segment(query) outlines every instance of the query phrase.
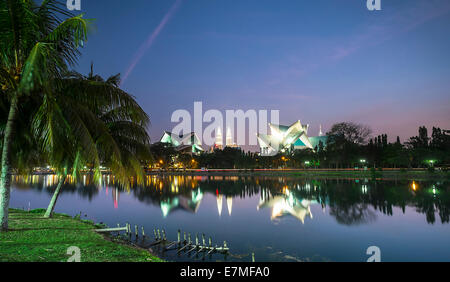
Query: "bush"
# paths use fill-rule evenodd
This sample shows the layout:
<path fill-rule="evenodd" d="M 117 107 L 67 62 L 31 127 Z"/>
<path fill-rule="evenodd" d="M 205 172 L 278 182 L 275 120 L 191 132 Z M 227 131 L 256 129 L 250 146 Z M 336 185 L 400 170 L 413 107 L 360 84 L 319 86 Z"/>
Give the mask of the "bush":
<path fill-rule="evenodd" d="M 39 214 L 43 213 L 42 214 L 46 212 L 46 209 L 35 209 L 30 211 L 29 212 L 29 213 L 34 214 Z"/>

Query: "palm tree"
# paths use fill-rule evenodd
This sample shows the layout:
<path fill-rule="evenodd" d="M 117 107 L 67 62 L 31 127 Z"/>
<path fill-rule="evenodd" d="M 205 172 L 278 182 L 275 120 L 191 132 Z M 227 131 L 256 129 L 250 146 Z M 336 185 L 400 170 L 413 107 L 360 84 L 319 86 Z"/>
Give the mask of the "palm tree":
<path fill-rule="evenodd" d="M 10 196 L 10 184 L 12 161 L 11 155 L 14 145 L 20 138 L 14 138 L 14 134 L 17 129 L 17 117 L 21 109 L 24 100 L 31 99 L 36 95 L 51 94 L 56 84 L 70 65 L 74 65 L 80 53 L 78 49 L 86 41 L 90 22 L 79 16 L 75 16 L 68 12 L 63 4 L 56 0 L 44 0 L 41 5 L 37 5 L 33 0 L 0 0 L 0 93 L 2 97 L 7 97 L 8 113 L 3 131 L 0 183 L 0 231 L 8 231 L 8 212 Z M 59 16 L 67 17 L 64 21 L 59 20 Z"/>
<path fill-rule="evenodd" d="M 41 150 L 54 168 L 60 180 L 44 217 L 51 217 L 62 186 L 68 173 L 71 173 L 74 178 L 78 178 L 82 167 L 87 166 L 94 171 L 94 181 L 100 180 L 100 164 L 110 167 L 113 173 L 120 184 L 128 186 L 135 176 L 138 184 L 143 183 L 143 171 L 141 162 L 149 157 L 149 137 L 146 130 L 150 119 L 133 97 L 119 88 L 120 76 L 116 75 L 104 80 L 99 76 L 93 74 L 93 68 L 91 64 L 91 72 L 87 77 L 74 72 L 69 73 L 57 84 L 61 86 L 53 100 L 53 106 L 47 101 L 43 103 L 34 120 L 33 127 L 41 146 Z"/>

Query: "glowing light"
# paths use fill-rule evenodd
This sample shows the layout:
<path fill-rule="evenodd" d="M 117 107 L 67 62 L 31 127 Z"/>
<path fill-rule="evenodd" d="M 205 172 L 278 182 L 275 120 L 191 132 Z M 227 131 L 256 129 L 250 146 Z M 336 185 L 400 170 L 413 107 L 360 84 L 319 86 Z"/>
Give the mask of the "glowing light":
<path fill-rule="evenodd" d="M 415 182 L 413 180 L 412 186 L 412 188 L 415 192 L 417 190 L 417 186 Z"/>
<path fill-rule="evenodd" d="M 362 185 L 362 191 L 365 195 L 366 194 L 368 190 L 367 185 Z"/>

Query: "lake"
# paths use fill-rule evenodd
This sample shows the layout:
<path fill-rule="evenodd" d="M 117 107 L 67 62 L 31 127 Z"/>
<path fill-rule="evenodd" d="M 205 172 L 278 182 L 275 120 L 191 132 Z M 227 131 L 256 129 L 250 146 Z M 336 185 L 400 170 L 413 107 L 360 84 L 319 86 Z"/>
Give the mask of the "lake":
<path fill-rule="evenodd" d="M 381 250 L 381 261 L 450 261 L 450 181 L 438 181 L 304 178 L 296 177 L 265 177 L 211 176 L 146 176 L 144 187 L 121 189 L 115 186 L 113 177 L 104 175 L 101 184 L 94 185 L 85 177 L 82 183 L 76 185 L 66 184 L 54 211 L 73 216 L 81 212 L 82 218 L 104 223 L 112 227 L 129 222 L 134 230 L 134 225 L 143 226 L 147 234 L 152 236 L 155 228 L 165 229 L 168 239 L 177 240 L 177 229 L 194 234 L 206 234 L 206 238 L 211 236 L 213 244 L 222 245 L 225 240 L 230 248 L 230 255 L 226 257 L 219 254 L 204 257 L 184 254 L 178 256 L 175 250 L 158 254 L 163 257 L 176 261 L 251 261 L 253 252 L 256 261 L 366 261 L 371 256 L 366 253 L 369 247 L 376 246 Z M 44 208 L 48 205 L 56 184 L 56 176 L 34 176 L 26 178 L 14 177 L 10 207 L 24 209 Z"/>

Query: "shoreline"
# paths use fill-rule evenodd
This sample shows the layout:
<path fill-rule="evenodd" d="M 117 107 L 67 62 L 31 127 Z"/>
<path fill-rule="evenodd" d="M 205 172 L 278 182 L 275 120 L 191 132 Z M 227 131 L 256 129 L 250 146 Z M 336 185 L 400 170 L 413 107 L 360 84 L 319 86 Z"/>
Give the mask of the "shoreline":
<path fill-rule="evenodd" d="M 38 209 L 39 210 L 26 211 L 15 209 L 10 209 L 10 230 L 4 233 L 0 233 L 0 262 L 66 262 L 72 256 L 67 254 L 70 247 L 77 247 L 80 251 L 80 262 L 165 262 L 160 258 L 155 256 L 145 249 L 129 244 L 125 241 L 102 234 L 95 231 L 101 226 L 88 220 L 82 220 L 74 218 L 68 215 L 55 213 L 53 218 L 47 219 L 43 218 L 44 210 Z"/>
<path fill-rule="evenodd" d="M 245 176 L 249 177 L 258 176 L 276 176 L 299 177 L 310 177 L 327 178 L 331 177 L 338 178 L 365 178 L 388 179 L 405 179 L 409 178 L 420 179 L 450 179 L 450 172 L 446 171 L 436 171 L 432 172 L 422 169 L 407 170 L 395 169 L 389 169 L 377 170 L 374 172 L 370 171 L 346 169 L 299 169 L 267 170 L 235 169 L 237 170 L 225 169 L 213 169 L 208 171 L 196 170 L 174 171 L 153 171 L 147 172 L 147 175 L 168 176 Z"/>
<path fill-rule="evenodd" d="M 200 169 L 170 170 L 146 170 L 145 175 L 148 176 L 201 176 L 206 177 L 215 176 L 228 176 L 251 177 L 279 177 L 277 176 L 294 177 L 339 178 L 357 178 L 386 179 L 421 179 L 428 180 L 433 179 L 446 180 L 450 180 L 450 171 L 446 170 L 440 170 L 430 171 L 426 169 L 400 169 L 384 168 L 373 171 L 369 170 L 356 169 L 210 169 L 204 170 Z M 51 172 L 33 173 L 32 175 L 44 176 L 49 175 L 55 175 Z M 112 175 L 107 172 L 103 172 L 103 175 Z"/>

